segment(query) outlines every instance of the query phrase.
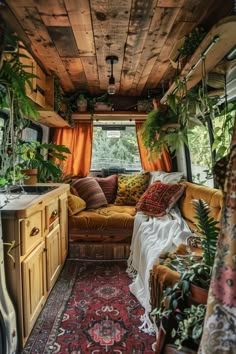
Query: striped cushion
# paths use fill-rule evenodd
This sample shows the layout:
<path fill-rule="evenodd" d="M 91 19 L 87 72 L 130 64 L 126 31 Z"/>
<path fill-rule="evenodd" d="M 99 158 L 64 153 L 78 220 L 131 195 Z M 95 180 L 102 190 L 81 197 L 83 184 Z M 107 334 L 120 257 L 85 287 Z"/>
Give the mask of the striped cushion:
<path fill-rule="evenodd" d="M 159 182 L 155 182 L 149 186 L 145 193 L 142 196 L 136 206 L 136 211 L 141 211 L 145 214 L 152 216 L 156 216 L 160 217 L 168 213 L 182 195 L 185 189 L 184 185 L 178 184 L 167 184 Z"/>
<path fill-rule="evenodd" d="M 81 198 L 85 201 L 87 205 L 87 209 L 95 209 L 107 205 L 107 201 L 105 196 L 100 186 L 96 180 L 92 177 L 87 177 L 76 180 L 72 185 L 76 190 L 80 198 Z"/>
<path fill-rule="evenodd" d="M 108 203 L 111 204 L 113 203 L 116 197 L 117 187 L 117 176 L 118 175 L 114 174 L 113 175 L 103 178 L 96 177 L 95 179 L 96 179 L 102 189 L 104 193 Z"/>

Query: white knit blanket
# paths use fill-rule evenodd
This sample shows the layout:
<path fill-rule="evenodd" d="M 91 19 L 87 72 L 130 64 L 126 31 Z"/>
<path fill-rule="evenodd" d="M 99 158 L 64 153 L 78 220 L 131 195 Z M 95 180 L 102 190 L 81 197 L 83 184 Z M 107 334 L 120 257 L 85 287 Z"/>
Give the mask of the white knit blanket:
<path fill-rule="evenodd" d="M 141 317 L 143 323 L 140 329 L 150 334 L 154 332 L 153 324 L 150 319 L 149 314 L 151 310 L 150 302 L 149 279 L 149 275 L 154 263 L 158 258 L 160 254 L 167 251 L 172 252 L 180 243 L 186 243 L 186 239 L 191 233 L 187 225 L 181 216 L 179 209 L 175 207 L 166 215 L 162 217 L 154 217 L 148 216 L 140 212 L 137 213 L 135 217 L 130 256 L 128 260 L 128 264 L 127 273 L 134 279 L 130 286 L 130 290 L 136 297 L 144 308 L 145 310 L 145 315 Z"/>

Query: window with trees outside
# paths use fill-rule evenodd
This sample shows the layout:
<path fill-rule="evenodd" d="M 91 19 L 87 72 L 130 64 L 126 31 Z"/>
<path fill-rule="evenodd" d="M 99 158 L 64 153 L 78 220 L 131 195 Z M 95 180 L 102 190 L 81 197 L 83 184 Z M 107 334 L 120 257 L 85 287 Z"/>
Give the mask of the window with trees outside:
<path fill-rule="evenodd" d="M 212 169 L 216 161 L 217 161 L 229 153 L 231 140 L 236 114 L 235 103 L 230 103 L 226 114 L 223 109 L 218 113 L 220 114 L 212 119 L 212 123 L 213 143 L 211 148 L 210 143 L 210 139 L 208 126 L 198 125 L 188 131 L 188 146 L 190 154 L 192 178 L 193 182 L 206 185 L 213 187 L 214 185 L 214 181 L 212 173 Z"/>
<path fill-rule="evenodd" d="M 134 122 L 101 121 L 94 123 L 93 136 L 92 157 L 91 170 L 100 170 L 104 168 L 123 168 L 129 171 L 138 171 L 141 169 L 141 165 L 137 141 L 135 126 Z"/>
<path fill-rule="evenodd" d="M 212 173 L 212 156 L 209 135 L 208 127 L 203 125 L 197 125 L 188 132 L 188 146 L 190 154 L 192 177 L 193 182 L 200 184 L 207 185 L 212 188 L 214 184 Z"/>

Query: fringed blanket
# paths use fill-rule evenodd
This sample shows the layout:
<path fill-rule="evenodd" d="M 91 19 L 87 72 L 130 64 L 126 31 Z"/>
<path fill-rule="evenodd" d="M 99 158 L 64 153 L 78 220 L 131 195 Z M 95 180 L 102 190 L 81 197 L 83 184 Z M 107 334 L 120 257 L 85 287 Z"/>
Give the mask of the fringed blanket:
<path fill-rule="evenodd" d="M 150 300 L 149 279 L 150 271 L 157 260 L 160 254 L 167 251 L 170 252 L 174 251 L 180 243 L 185 243 L 187 238 L 191 233 L 188 226 L 181 216 L 179 209 L 176 207 L 163 217 L 152 217 L 139 212 L 135 215 L 134 227 L 131 245 L 131 251 L 128 263 L 127 273 L 134 279 L 130 286 L 130 290 L 136 297 L 144 308 L 145 310 L 145 314 L 141 319 L 143 323 L 140 329 L 150 334 L 154 332 L 153 324 L 150 319 L 149 314 L 151 310 Z"/>

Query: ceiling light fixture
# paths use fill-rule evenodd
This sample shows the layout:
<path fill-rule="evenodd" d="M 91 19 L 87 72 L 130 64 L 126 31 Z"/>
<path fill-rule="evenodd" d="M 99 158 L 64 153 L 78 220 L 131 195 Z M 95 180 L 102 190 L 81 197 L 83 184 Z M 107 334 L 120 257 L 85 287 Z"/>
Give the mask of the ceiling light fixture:
<path fill-rule="evenodd" d="M 113 75 L 113 65 L 117 63 L 118 61 L 118 57 L 116 56 L 107 56 L 106 59 L 106 63 L 109 63 L 111 66 L 111 74 L 109 78 L 109 81 L 107 90 L 108 94 L 112 95 L 115 94 L 115 89 L 116 91 L 115 84 L 115 79 Z"/>

